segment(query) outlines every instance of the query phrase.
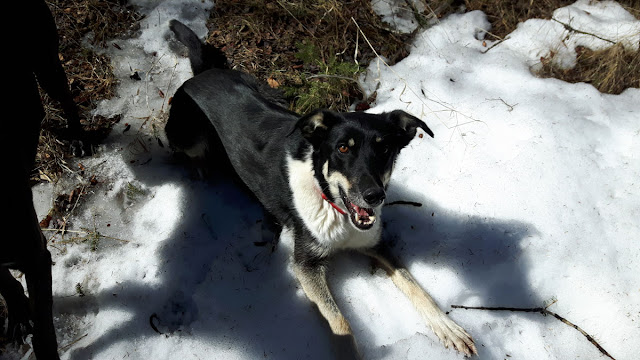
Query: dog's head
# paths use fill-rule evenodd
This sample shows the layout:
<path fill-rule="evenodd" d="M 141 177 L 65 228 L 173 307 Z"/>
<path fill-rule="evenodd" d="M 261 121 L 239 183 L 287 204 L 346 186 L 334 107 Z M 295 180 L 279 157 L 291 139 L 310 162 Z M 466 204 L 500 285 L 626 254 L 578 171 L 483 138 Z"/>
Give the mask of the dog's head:
<path fill-rule="evenodd" d="M 360 230 L 369 230 L 376 221 L 376 216 L 386 197 L 385 192 L 398 154 L 416 135 L 417 128 L 421 128 L 433 138 L 433 133 L 423 121 L 401 110 L 379 114 L 371 114 L 359 112 L 347 113 L 339 113 L 328 110 L 318 110 L 303 117 L 297 122 L 296 127 L 313 147 L 313 163 L 315 175 L 326 198 L 341 208 L 345 209 L 353 225 Z"/>

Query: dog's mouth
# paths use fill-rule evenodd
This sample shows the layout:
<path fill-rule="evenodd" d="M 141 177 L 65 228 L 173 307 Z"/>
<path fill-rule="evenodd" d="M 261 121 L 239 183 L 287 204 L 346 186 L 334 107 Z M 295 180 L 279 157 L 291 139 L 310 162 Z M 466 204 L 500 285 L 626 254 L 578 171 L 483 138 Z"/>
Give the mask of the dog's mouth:
<path fill-rule="evenodd" d="M 375 224 L 376 218 L 374 209 L 370 208 L 359 207 L 352 202 L 345 196 L 343 194 L 342 199 L 348 211 L 349 215 L 351 221 L 355 227 L 361 230 L 368 230 Z"/>

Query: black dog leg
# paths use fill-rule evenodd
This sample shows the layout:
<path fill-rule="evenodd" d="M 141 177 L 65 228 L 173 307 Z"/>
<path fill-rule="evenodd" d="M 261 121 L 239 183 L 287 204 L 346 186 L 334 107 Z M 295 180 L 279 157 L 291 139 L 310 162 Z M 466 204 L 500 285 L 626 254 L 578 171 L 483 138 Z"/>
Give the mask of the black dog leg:
<path fill-rule="evenodd" d="M 52 289 L 51 268 L 52 264 L 50 252 L 45 248 L 39 252 L 31 267 L 25 270 L 30 303 L 33 316 L 34 328 L 33 345 L 36 356 L 40 359 L 59 359 L 57 348 L 57 344 L 55 331 L 52 319 Z"/>
<path fill-rule="evenodd" d="M 86 136 L 80 123 L 79 113 L 71 92 L 66 74 L 58 57 L 59 44 L 57 30 L 53 16 L 47 5 L 44 1 L 37 1 L 33 6 L 32 10 L 37 21 L 38 37 L 29 40 L 37 42 L 32 47 L 34 60 L 33 71 L 42 89 L 54 100 L 60 104 L 67 121 L 67 131 L 61 136 L 71 141 L 72 151 L 75 156 L 83 156 L 85 152 L 83 140 Z"/>
<path fill-rule="evenodd" d="M 30 315 L 29 301 L 25 294 L 21 283 L 12 276 L 8 268 L 4 267 L 0 267 L 0 291 L 6 303 L 8 312 L 8 319 L 7 336 L 12 342 L 21 343 L 24 341 L 24 337 L 32 331 L 29 321 Z"/>
<path fill-rule="evenodd" d="M 41 230 L 33 204 L 32 194 L 27 182 L 26 176 L 22 173 L 19 179 L 15 179 L 18 183 L 13 186 L 14 191 L 10 196 L 11 203 L 15 204 L 14 211 L 7 215 L 10 222 L 22 230 L 22 235 L 18 237 L 0 238 L 0 291 L 7 302 L 10 324 L 10 334 L 15 341 L 21 341 L 26 333 L 33 332 L 33 349 L 37 359 L 47 359 L 58 360 L 56 335 L 53 324 L 52 313 L 52 281 L 51 268 L 52 264 L 51 255 L 46 247 L 46 240 Z M 21 271 L 25 277 L 29 296 L 27 301 L 22 285 L 9 273 L 9 267 Z M 28 321 L 32 321 L 32 329 Z"/>

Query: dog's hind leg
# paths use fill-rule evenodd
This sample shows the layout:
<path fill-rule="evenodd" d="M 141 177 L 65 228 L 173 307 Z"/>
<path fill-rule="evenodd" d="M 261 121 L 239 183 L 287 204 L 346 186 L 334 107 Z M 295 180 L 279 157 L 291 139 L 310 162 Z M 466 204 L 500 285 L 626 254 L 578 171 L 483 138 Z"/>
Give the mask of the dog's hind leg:
<path fill-rule="evenodd" d="M 14 342 L 22 342 L 25 336 L 32 331 L 29 321 L 30 314 L 29 301 L 25 294 L 21 283 L 12 276 L 8 268 L 0 266 L 0 293 L 3 297 L 6 303 L 8 312 L 8 320 L 7 335 L 10 340 Z"/>
<path fill-rule="evenodd" d="M 9 338 L 16 342 L 23 341 L 25 335 L 33 331 L 33 349 L 38 359 L 58 359 L 56 336 L 52 319 L 51 262 L 51 256 L 48 250 L 42 248 L 30 261 L 29 265 L 20 269 L 25 275 L 29 296 L 25 296 L 23 286 L 11 274 L 7 267 L 0 267 L 0 291 L 7 304 L 9 321 L 8 332 Z M 30 318 L 33 322 L 33 328 L 29 322 Z"/>
<path fill-rule="evenodd" d="M 373 258 L 381 268 L 385 270 L 395 285 L 407 296 L 430 327 L 447 348 L 451 346 L 468 356 L 478 354 L 473 340 L 469 334 L 446 315 L 438 306 L 428 293 L 424 291 L 407 269 L 398 263 L 383 245 L 372 249 L 363 249 L 361 252 Z"/>
<path fill-rule="evenodd" d="M 213 149 L 214 155 L 220 156 L 211 156 L 211 138 L 216 136 L 213 127 L 205 115 L 199 107 L 187 93 L 181 88 L 174 94 L 171 108 L 169 118 L 165 126 L 165 132 L 171 148 L 176 154 L 184 154 L 190 161 L 200 178 L 207 178 L 210 170 L 216 167 L 216 162 L 220 162 L 228 157 L 223 153 L 220 154 L 216 153 L 217 149 Z"/>
<path fill-rule="evenodd" d="M 49 359 L 59 359 L 57 348 L 56 336 L 52 318 L 52 282 L 51 267 L 52 265 L 51 256 L 48 250 L 45 248 L 39 251 L 32 264 L 29 268 L 24 269 L 33 317 L 34 326 L 33 347 L 38 358 Z"/>
<path fill-rule="evenodd" d="M 328 322 L 333 334 L 332 341 L 333 345 L 333 349 L 338 359 L 361 359 L 349 323 L 340 311 L 331 293 L 326 280 L 326 267 L 323 261 L 317 261 L 313 263 L 304 263 L 300 261 L 295 261 L 294 266 L 294 272 L 308 298 L 316 305 L 320 313 Z"/>

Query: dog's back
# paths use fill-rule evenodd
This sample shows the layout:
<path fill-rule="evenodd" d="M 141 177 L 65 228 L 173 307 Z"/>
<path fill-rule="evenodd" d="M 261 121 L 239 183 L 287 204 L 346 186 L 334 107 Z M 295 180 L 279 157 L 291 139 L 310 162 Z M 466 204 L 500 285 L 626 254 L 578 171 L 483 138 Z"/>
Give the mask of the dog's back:
<path fill-rule="evenodd" d="M 177 39 L 187 47 L 194 77 L 186 81 L 174 95 L 169 118 L 164 129 L 173 151 L 185 153 L 195 161 L 200 170 L 227 173 L 228 165 L 263 203 L 261 196 L 272 192 L 276 184 L 260 181 L 273 172 L 273 178 L 283 183 L 278 185 L 286 190 L 286 183 L 281 175 L 283 171 L 278 159 L 284 159 L 287 146 L 283 146 L 299 117 L 287 109 L 287 105 L 280 91 L 274 89 L 243 72 L 227 69 L 220 60 L 221 52 L 214 56 L 206 55 L 216 53 L 211 46 L 202 43 L 195 33 L 179 21 L 171 20 L 170 27 Z"/>

